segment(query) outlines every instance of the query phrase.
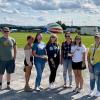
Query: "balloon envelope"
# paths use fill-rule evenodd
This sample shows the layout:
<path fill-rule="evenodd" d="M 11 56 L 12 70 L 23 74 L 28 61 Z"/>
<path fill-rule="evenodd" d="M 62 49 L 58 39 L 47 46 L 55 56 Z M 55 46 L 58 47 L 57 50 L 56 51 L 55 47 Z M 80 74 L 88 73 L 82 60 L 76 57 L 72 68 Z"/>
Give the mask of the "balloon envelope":
<path fill-rule="evenodd" d="M 62 28 L 59 24 L 55 23 L 51 23 L 47 25 L 47 28 L 48 32 L 53 33 L 63 33 L 63 29 Z"/>

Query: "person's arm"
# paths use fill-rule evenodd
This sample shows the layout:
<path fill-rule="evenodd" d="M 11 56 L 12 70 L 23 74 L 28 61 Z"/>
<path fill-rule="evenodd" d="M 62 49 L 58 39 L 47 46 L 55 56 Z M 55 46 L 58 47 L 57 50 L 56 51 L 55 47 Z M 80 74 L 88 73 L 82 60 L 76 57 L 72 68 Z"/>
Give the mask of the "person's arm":
<path fill-rule="evenodd" d="M 26 49 L 28 50 L 24 50 L 25 54 L 26 61 L 29 66 L 32 66 L 32 64 L 30 60 L 30 50 Z"/>
<path fill-rule="evenodd" d="M 36 57 L 42 58 L 42 56 L 36 54 L 36 53 L 35 49 L 33 52 L 32 50 L 32 54 L 35 58 Z"/>
<path fill-rule="evenodd" d="M 15 44 L 13 48 L 14 50 L 14 60 L 16 60 L 17 48 Z"/>
<path fill-rule="evenodd" d="M 11 40 L 13 44 L 13 57 L 15 61 L 16 59 L 17 49 L 16 42 L 12 37 Z"/>
<path fill-rule="evenodd" d="M 91 64 L 90 56 L 90 52 L 88 52 L 87 61 L 88 59 L 88 68 L 90 69 L 92 67 Z"/>
<path fill-rule="evenodd" d="M 32 55 L 35 57 L 40 57 L 40 56 L 36 54 L 37 48 L 37 44 L 35 43 L 32 48 Z"/>
<path fill-rule="evenodd" d="M 60 60 L 61 58 L 61 65 L 63 62 L 63 57 L 64 59 L 63 54 L 63 45 L 62 43 L 61 50 L 61 55 Z"/>
<path fill-rule="evenodd" d="M 83 62 L 85 65 L 86 61 L 86 49 L 85 45 L 82 46 L 83 58 Z"/>
<path fill-rule="evenodd" d="M 86 63 L 86 52 L 83 52 L 83 63 Z"/>

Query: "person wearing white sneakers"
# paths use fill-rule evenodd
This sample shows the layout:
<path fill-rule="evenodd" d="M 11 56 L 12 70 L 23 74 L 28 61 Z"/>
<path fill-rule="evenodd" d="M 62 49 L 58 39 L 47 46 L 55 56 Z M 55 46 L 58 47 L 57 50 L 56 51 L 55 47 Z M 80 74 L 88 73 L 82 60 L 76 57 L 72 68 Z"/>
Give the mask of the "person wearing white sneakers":
<path fill-rule="evenodd" d="M 63 77 L 64 83 L 63 88 L 65 88 L 70 87 L 71 89 L 72 83 L 72 62 L 71 49 L 72 43 L 72 39 L 69 33 L 70 32 L 66 33 L 65 34 L 65 40 L 62 44 L 61 49 L 61 64 L 63 64 Z M 66 81 L 68 81 L 67 76 L 68 73 L 69 82 Z M 67 86 L 67 83 L 69 83 L 69 86 Z"/>
<path fill-rule="evenodd" d="M 100 97 L 100 33 L 97 33 L 94 38 L 95 39 L 95 43 L 91 45 L 90 50 L 89 48 L 88 59 L 88 64 L 90 75 L 90 90 L 91 88 L 89 96 L 90 95 L 91 96 L 95 96 Z M 94 90 L 95 86 L 95 80 L 97 85 L 97 90 L 96 95 L 93 90 Z"/>
<path fill-rule="evenodd" d="M 58 41 L 56 34 L 52 34 L 50 37 L 50 38 L 46 46 L 47 53 L 48 57 L 48 62 L 50 70 L 49 83 L 50 84 L 49 88 L 51 89 L 55 88 L 55 83 L 54 85 L 55 81 L 56 75 L 58 67 L 60 63 L 60 49 L 57 39 Z"/>
<path fill-rule="evenodd" d="M 43 88 L 41 85 L 42 76 L 45 66 L 45 64 L 48 59 L 46 53 L 47 55 L 46 50 L 46 45 L 43 41 L 42 43 L 42 37 L 43 39 L 42 34 L 43 33 L 37 33 L 37 35 L 36 35 L 32 49 L 32 53 L 34 57 L 34 63 L 36 70 L 37 74 L 35 84 L 35 90 L 38 91 L 42 90 Z"/>

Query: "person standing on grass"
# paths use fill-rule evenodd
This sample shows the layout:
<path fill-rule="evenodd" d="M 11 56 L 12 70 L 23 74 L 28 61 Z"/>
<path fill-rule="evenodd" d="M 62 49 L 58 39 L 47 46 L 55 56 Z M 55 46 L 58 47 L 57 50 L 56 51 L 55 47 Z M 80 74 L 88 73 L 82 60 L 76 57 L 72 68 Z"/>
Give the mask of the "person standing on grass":
<path fill-rule="evenodd" d="M 89 95 L 91 96 L 95 96 L 100 97 L 100 33 L 97 33 L 94 37 L 95 43 L 91 45 L 90 50 L 89 48 L 88 59 L 88 64 L 90 75 L 90 90 L 91 88 L 90 93 Z M 94 90 L 95 86 L 95 80 L 97 85 L 97 90 L 96 95 L 93 90 Z"/>
<path fill-rule="evenodd" d="M 26 83 L 24 89 L 26 92 L 31 92 L 32 90 L 29 85 L 29 81 L 30 77 L 33 64 L 33 59 L 32 50 L 32 46 L 34 39 L 33 37 L 29 35 L 28 37 L 27 35 L 27 43 L 24 48 L 25 56 L 24 65 L 25 65 L 24 69 L 25 75 L 25 79 Z"/>
<path fill-rule="evenodd" d="M 48 58 L 47 57 L 46 49 L 46 45 L 43 41 L 42 43 L 42 33 L 38 33 L 35 38 L 34 43 L 32 48 L 32 52 L 34 57 L 34 63 L 37 73 L 35 84 L 35 89 L 36 91 L 40 91 L 40 90 L 44 88 L 41 86 L 41 81 L 42 75 L 45 65 L 46 62 Z"/>
<path fill-rule="evenodd" d="M 86 58 L 85 60 L 86 48 L 85 47 L 82 43 L 82 41 L 80 36 L 76 36 L 75 39 L 75 40 L 72 47 L 71 46 L 72 58 L 72 68 L 74 72 L 75 78 L 76 87 L 74 91 L 73 89 L 74 92 L 78 93 L 82 91 L 83 87 L 83 81 L 82 70 L 85 69 L 83 66 L 85 63 Z"/>
<path fill-rule="evenodd" d="M 67 83 L 66 84 L 67 80 L 67 72 L 68 70 L 69 82 L 69 86 L 68 87 L 71 87 L 72 83 L 72 62 L 71 49 L 72 43 L 72 39 L 69 33 L 65 33 L 65 42 L 62 43 L 61 50 L 61 62 L 63 65 L 63 72 L 64 86 L 62 87 L 67 88 Z"/>
<path fill-rule="evenodd" d="M 50 89 L 55 88 L 55 84 L 54 84 L 56 76 L 56 74 L 58 67 L 60 63 L 60 48 L 58 43 L 56 34 L 52 34 L 50 37 L 50 38 L 46 46 L 47 53 L 48 57 L 48 61 L 51 73 L 50 72 L 49 83 L 49 88 L 52 88 Z"/>
<path fill-rule="evenodd" d="M 14 39 L 10 37 L 9 38 L 10 30 L 8 27 L 4 27 L 2 30 L 3 35 L 0 39 L 0 89 L 2 89 L 2 79 L 5 72 L 6 70 L 7 74 L 7 89 L 11 89 L 10 86 L 11 74 L 14 73 L 15 69 L 15 65 L 16 55 L 16 43 Z"/>

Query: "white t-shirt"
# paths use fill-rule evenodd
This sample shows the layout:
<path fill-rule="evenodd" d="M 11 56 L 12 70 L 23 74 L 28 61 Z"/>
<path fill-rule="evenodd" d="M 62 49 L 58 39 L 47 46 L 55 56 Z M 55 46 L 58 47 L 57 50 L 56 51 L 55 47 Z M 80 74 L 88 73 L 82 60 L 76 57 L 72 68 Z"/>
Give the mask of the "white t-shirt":
<path fill-rule="evenodd" d="M 81 47 L 76 45 L 75 45 L 71 47 L 71 51 L 73 54 L 72 61 L 75 62 L 79 62 L 83 61 L 83 53 L 86 52 L 86 48 L 83 44 Z"/>

